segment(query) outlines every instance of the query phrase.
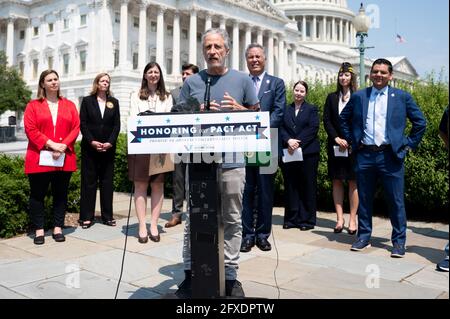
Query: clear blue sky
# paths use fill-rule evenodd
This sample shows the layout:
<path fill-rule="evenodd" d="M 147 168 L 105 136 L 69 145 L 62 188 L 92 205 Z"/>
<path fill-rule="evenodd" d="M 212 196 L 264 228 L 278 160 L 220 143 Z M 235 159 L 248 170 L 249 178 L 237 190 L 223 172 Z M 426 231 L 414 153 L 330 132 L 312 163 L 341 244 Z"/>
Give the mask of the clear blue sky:
<path fill-rule="evenodd" d="M 369 28 L 369 35 L 366 41 L 366 45 L 376 47 L 366 51 L 366 55 L 371 58 L 398 56 L 406 56 L 422 78 L 433 70 L 438 73 L 444 67 L 444 80 L 448 82 L 449 76 L 449 0 L 444 0 L 372 0 L 365 2 L 363 0 L 364 8 L 375 4 L 379 9 L 379 28 Z M 360 6 L 361 0 L 347 0 L 349 9 L 357 13 Z M 395 39 L 397 32 L 405 39 L 407 43 L 397 43 Z M 373 15 L 373 11 L 366 14 Z"/>

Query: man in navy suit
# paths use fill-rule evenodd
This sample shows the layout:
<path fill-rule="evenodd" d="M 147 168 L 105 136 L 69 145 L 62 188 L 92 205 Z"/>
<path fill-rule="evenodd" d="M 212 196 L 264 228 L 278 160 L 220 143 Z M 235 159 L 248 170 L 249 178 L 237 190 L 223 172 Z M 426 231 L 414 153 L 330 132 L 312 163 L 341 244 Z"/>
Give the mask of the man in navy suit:
<path fill-rule="evenodd" d="M 243 208 L 242 215 L 243 231 L 241 248 L 240 252 L 249 252 L 255 244 L 263 251 L 271 251 L 271 245 L 268 240 L 271 231 L 274 185 L 274 173 L 267 172 L 263 172 L 263 168 L 256 166 L 246 166 L 246 180 L 243 197 Z M 248 46 L 245 53 L 247 66 L 255 88 L 260 104 L 260 111 L 270 111 L 270 128 L 279 128 L 282 121 L 286 103 L 285 92 L 285 85 L 282 79 L 270 75 L 265 72 L 265 64 L 266 58 L 263 47 L 259 44 L 253 43 Z M 272 154 L 272 160 L 278 161 L 277 154 Z M 278 134 L 271 137 L 278 140 Z"/>
<path fill-rule="evenodd" d="M 359 91 L 353 95 L 340 115 L 341 119 L 341 128 L 346 139 L 351 143 L 352 149 L 356 156 L 356 171 L 359 200 L 358 215 L 358 240 L 352 245 L 351 250 L 358 251 L 370 247 L 370 240 L 372 229 L 372 206 L 377 178 L 380 178 L 383 185 L 388 203 L 390 218 L 393 229 L 391 238 L 393 245 L 391 257 L 402 258 L 405 254 L 406 230 L 407 223 L 404 202 L 404 160 L 408 151 L 416 148 L 421 140 L 426 128 L 426 121 L 421 111 L 409 93 L 387 85 L 393 77 L 393 68 L 391 62 L 385 59 L 377 59 L 372 65 L 370 76 L 373 86 Z M 404 133 L 407 118 L 411 121 L 412 127 L 407 137 Z"/>

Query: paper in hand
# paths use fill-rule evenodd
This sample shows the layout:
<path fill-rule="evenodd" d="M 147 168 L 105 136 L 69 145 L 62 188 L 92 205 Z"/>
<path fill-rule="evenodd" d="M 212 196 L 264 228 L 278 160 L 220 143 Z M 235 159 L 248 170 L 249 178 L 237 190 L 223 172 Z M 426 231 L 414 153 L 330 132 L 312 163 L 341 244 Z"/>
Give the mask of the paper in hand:
<path fill-rule="evenodd" d="M 297 161 L 303 161 L 303 157 L 302 150 L 299 146 L 299 148 L 295 149 L 292 155 L 290 154 L 289 153 L 287 148 L 285 149 L 283 149 L 283 154 L 282 161 L 285 163 Z"/>
<path fill-rule="evenodd" d="M 334 147 L 333 145 L 334 152 L 334 156 L 337 157 L 348 157 L 348 149 L 345 149 L 341 151 L 340 147 L 336 145 Z"/>
<path fill-rule="evenodd" d="M 65 153 L 62 153 L 59 158 L 55 160 L 52 155 L 53 153 L 52 151 L 42 150 L 41 152 L 40 150 L 39 165 L 42 166 L 59 167 L 63 167 L 64 165 Z"/>

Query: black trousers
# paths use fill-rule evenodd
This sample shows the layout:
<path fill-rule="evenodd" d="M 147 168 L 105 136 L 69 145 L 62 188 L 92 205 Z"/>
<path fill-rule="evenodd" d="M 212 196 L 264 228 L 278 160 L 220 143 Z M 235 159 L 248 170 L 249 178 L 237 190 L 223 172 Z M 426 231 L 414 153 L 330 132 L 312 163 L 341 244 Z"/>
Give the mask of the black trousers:
<path fill-rule="evenodd" d="M 113 185 L 114 169 L 115 149 L 112 148 L 103 153 L 88 149 L 88 151 L 82 147 L 81 158 L 81 190 L 80 213 L 80 221 L 94 220 L 95 214 L 95 208 L 97 188 L 98 186 L 100 190 L 100 200 L 101 216 L 103 221 L 109 221 L 113 219 Z"/>
<path fill-rule="evenodd" d="M 185 185 L 186 169 L 187 165 L 183 162 L 178 163 L 180 164 L 175 164 L 175 168 L 173 172 L 173 195 L 172 210 L 172 214 L 178 214 L 182 213 L 183 209 L 183 202 L 185 198 Z"/>
<path fill-rule="evenodd" d="M 29 210 L 30 218 L 35 229 L 43 229 L 45 220 L 44 209 L 44 200 L 49 186 L 51 183 L 51 190 L 53 201 L 53 223 L 54 227 L 64 227 L 65 212 L 67 204 L 67 197 L 69 184 L 72 172 L 56 171 L 53 172 L 37 173 L 28 174 L 28 176 L 30 187 Z"/>
<path fill-rule="evenodd" d="M 313 154 L 309 155 L 303 155 L 303 161 L 292 162 L 288 163 L 283 163 L 282 170 L 284 179 L 286 199 L 285 202 L 285 209 L 284 224 L 292 227 L 311 226 L 315 226 L 316 222 L 317 200 L 317 177 L 319 158 L 319 154 Z"/>

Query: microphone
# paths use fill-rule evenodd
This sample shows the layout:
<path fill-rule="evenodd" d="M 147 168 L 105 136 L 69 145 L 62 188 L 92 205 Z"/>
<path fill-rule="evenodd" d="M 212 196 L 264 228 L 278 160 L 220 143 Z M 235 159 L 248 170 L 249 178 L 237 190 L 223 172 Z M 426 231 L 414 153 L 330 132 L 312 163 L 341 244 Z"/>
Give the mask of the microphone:
<path fill-rule="evenodd" d="M 207 111 L 211 110 L 210 109 L 210 91 L 211 81 L 211 77 L 208 76 L 206 80 L 206 87 L 204 99 L 204 106 Z"/>

